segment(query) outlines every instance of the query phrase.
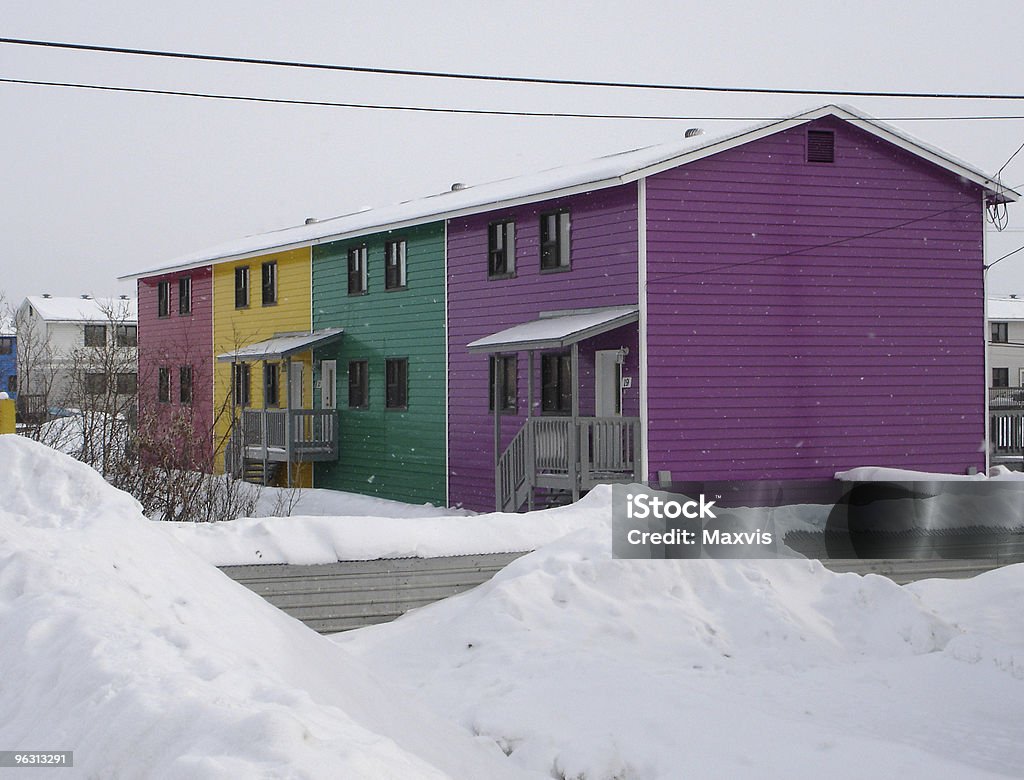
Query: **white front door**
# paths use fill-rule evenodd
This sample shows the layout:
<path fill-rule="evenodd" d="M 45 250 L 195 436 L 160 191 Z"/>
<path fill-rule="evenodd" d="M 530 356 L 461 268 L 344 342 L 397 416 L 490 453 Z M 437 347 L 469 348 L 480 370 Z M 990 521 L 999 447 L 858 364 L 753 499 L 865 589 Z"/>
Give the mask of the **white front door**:
<path fill-rule="evenodd" d="M 304 405 L 303 378 L 303 362 L 293 362 L 291 365 L 289 383 L 289 399 L 291 408 L 296 409 L 301 409 Z"/>
<path fill-rule="evenodd" d="M 622 367 L 619 361 L 619 350 L 603 350 L 595 352 L 595 417 L 621 417 L 621 385 Z"/>
<path fill-rule="evenodd" d="M 322 360 L 321 365 L 321 408 L 327 410 L 332 410 L 336 409 L 336 360 Z"/>

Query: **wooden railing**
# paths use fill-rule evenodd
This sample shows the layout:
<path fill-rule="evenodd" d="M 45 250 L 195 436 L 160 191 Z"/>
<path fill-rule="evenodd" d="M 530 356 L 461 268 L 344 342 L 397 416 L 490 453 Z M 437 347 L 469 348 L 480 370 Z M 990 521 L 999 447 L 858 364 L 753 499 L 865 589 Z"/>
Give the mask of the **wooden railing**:
<path fill-rule="evenodd" d="M 320 460 L 337 456 L 338 442 L 338 423 L 337 412 L 330 410 L 280 410 L 244 409 L 241 418 L 241 445 L 247 453 L 259 452 L 259 457 L 265 460 L 295 460 L 317 456 Z"/>
<path fill-rule="evenodd" d="M 495 476 L 497 511 L 517 511 L 531 498 L 537 486 L 570 491 L 574 499 L 578 498 L 581 490 L 588 490 L 599 483 L 640 481 L 638 453 L 640 444 L 640 422 L 638 418 L 589 418 L 540 417 L 530 418 L 498 459 Z"/>

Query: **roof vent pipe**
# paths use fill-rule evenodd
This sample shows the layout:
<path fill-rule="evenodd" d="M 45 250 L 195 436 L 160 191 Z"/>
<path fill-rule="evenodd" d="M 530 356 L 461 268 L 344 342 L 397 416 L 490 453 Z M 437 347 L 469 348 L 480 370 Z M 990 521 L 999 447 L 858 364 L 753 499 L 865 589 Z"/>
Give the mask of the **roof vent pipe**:
<path fill-rule="evenodd" d="M 467 186 L 461 182 L 456 182 L 451 185 L 451 190 L 452 192 L 464 190 Z"/>
<path fill-rule="evenodd" d="M 701 128 L 693 127 L 685 130 L 684 135 L 685 138 L 691 138 L 699 136 L 704 134 L 704 130 Z"/>
<path fill-rule="evenodd" d="M 307 217 L 305 220 L 304 224 L 309 225 L 318 222 L 318 219 L 314 217 Z"/>
<path fill-rule="evenodd" d="M 41 298 L 48 299 L 52 297 L 50 293 L 43 293 Z"/>
<path fill-rule="evenodd" d="M 81 294 L 80 297 L 81 299 L 86 300 L 90 299 L 90 295 L 88 294 Z"/>
<path fill-rule="evenodd" d="M 123 295 L 120 295 L 120 300 L 128 300 L 129 298 L 129 296 L 125 294 L 121 294 Z"/>

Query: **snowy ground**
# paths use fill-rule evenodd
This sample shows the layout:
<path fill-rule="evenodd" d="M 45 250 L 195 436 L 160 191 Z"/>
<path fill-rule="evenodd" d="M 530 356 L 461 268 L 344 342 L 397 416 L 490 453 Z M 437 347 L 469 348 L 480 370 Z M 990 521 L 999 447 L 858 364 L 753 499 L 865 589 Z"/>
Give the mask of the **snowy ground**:
<path fill-rule="evenodd" d="M 227 523 L 221 540 L 191 535 L 188 547 L 226 548 L 243 557 L 308 526 L 308 537 L 281 555 L 361 549 L 369 556 L 384 546 L 451 551 L 478 526 L 493 547 L 545 546 L 509 566 L 487 585 L 382 625 L 324 639 L 229 580 L 177 539 L 185 533 L 144 519 L 133 499 L 110 488 L 89 468 L 22 438 L 0 436 L 5 492 L 0 508 L 0 749 L 75 750 L 75 766 L 57 777 L 562 778 L 635 780 L 639 778 L 950 777 L 1023 776 L 1024 566 L 1007 567 L 966 582 L 929 581 L 901 588 L 881 577 L 834 574 L 808 561 L 612 561 L 607 494 L 599 491 L 577 506 L 530 515 L 461 517 L 431 508 L 372 510 L 376 517 L 329 520 L 259 519 Z"/>

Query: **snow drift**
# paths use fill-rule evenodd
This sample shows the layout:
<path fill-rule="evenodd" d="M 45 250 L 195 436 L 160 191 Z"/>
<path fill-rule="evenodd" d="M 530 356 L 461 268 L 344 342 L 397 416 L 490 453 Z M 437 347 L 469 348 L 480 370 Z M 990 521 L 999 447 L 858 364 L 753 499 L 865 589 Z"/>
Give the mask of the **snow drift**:
<path fill-rule="evenodd" d="M 153 526 L 131 497 L 110 487 L 92 469 L 22 437 L 0 435 L 0 461 L 5 480 L 0 522 L 0 740 L 5 749 L 74 750 L 75 767 L 88 776 L 207 777 L 519 777 L 492 742 L 478 741 L 413 705 L 376 680 L 344 651 L 246 591 Z"/>

